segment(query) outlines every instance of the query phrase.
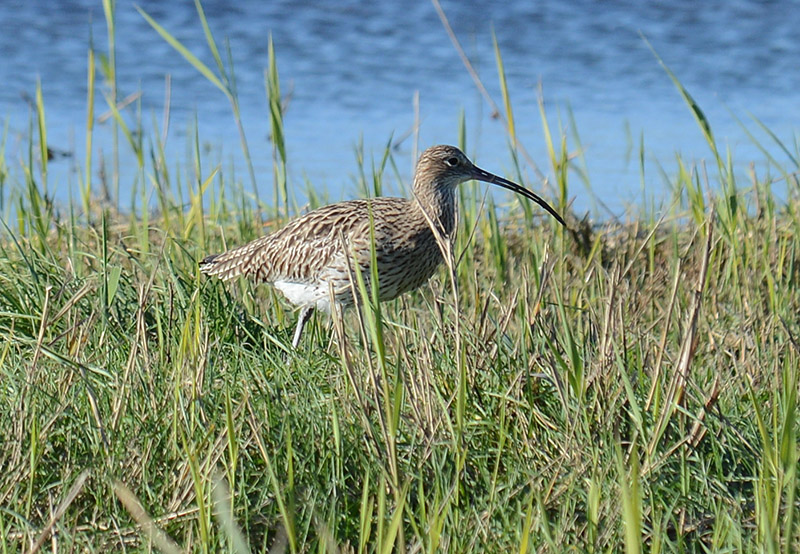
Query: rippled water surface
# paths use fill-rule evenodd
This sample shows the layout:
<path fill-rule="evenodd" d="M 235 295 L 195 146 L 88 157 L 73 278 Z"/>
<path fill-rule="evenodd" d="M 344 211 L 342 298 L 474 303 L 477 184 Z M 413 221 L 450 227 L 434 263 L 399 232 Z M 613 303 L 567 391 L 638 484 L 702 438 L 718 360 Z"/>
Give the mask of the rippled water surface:
<path fill-rule="evenodd" d="M 637 149 L 642 135 L 647 153 L 644 187 L 646 198 L 665 198 L 665 184 L 659 168 L 674 174 L 676 152 L 689 159 L 707 159 L 710 153 L 688 109 L 640 36 L 644 34 L 706 112 L 721 147 L 731 147 L 742 180 L 750 161 L 764 159 L 733 117 L 741 118 L 760 140 L 769 141 L 749 117 L 756 116 L 783 140 L 792 144 L 799 113 L 800 7 L 797 2 L 728 0 L 653 2 L 515 0 L 500 3 L 442 2 L 453 28 L 492 96 L 501 103 L 492 42 L 493 31 L 503 55 L 520 139 L 545 171 L 547 163 L 537 102 L 537 85 L 541 82 L 552 123 L 568 123 L 571 108 L 583 146 L 593 191 L 618 214 L 629 203 L 641 203 L 643 194 Z M 402 138 L 414 127 L 414 92 L 419 92 L 420 146 L 456 142 L 459 112 L 466 111 L 468 150 L 484 168 L 501 173 L 511 167 L 507 137 L 469 77 L 430 2 L 370 2 L 208 1 L 203 4 L 215 37 L 230 44 L 248 139 L 255 158 L 259 187 L 267 196 L 272 188 L 264 73 L 270 32 L 275 45 L 282 88 L 290 100 L 285 120 L 291 183 L 300 192 L 308 179 L 335 199 L 356 195 L 354 148 L 362 139 L 367 156 L 379 156 L 390 137 Z M 87 54 L 91 39 L 97 52 L 107 52 L 107 34 L 101 3 L 87 0 L 27 1 L 0 5 L 0 83 L 0 115 L 8 124 L 6 152 L 13 166 L 26 156 L 30 112 L 25 98 L 34 96 L 36 79 L 42 80 L 50 145 L 76 154 L 51 167 L 52 175 L 74 175 L 73 166 L 82 162 L 85 137 Z M 221 159 L 235 164 L 237 177 L 248 183 L 235 124 L 226 98 L 156 34 L 128 0 L 117 1 L 116 49 L 120 97 L 141 91 L 142 117 L 148 127 L 163 114 L 166 75 L 171 75 L 171 123 L 167 149 L 175 163 L 187 163 L 187 132 L 196 113 L 201 140 L 223 151 L 210 155 L 209 167 Z M 213 67 L 193 1 L 138 1 L 138 5 Z M 395 159 L 407 179 L 411 172 L 411 140 L 400 142 Z M 594 207 L 576 177 L 571 190 L 580 209 Z M 95 146 L 110 151 L 107 124 L 99 126 Z M 57 197 L 69 195 L 68 180 L 51 178 Z M 122 189 L 132 182 L 130 156 L 123 158 Z M 97 96 L 97 115 L 106 110 L 101 95 Z M 772 148 L 781 163 L 788 160 Z"/>

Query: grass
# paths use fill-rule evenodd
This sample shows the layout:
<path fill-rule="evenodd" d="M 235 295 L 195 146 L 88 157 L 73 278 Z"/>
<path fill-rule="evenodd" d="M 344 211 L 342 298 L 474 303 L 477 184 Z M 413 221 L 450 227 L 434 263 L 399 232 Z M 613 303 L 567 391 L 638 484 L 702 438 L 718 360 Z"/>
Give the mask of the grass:
<path fill-rule="evenodd" d="M 785 201 L 773 196 L 774 177 L 752 174 L 749 183 L 737 183 L 729 157 L 719 151 L 701 110 L 670 72 L 711 146 L 715 175 L 685 159 L 668 182 L 674 195 L 661 217 L 645 212 L 629 223 L 591 223 L 568 214 L 572 231 L 566 232 L 515 199 L 509 208 L 482 201 L 480 187 L 465 184 L 458 233 L 449 262 L 426 288 L 377 307 L 362 285 L 363 309 L 330 326 L 319 317 L 295 353 L 289 350 L 294 315 L 272 290 L 239 282 L 229 286 L 199 276 L 197 262 L 204 254 L 263 235 L 262 214 L 281 220 L 289 209 L 283 144 L 275 144 L 275 202 L 263 206 L 224 168 L 208 168 L 197 147 L 185 175 L 170 170 L 158 132 L 142 138 L 141 123 L 112 110 L 125 147 L 136 153 L 139 167 L 130 211 L 96 200 L 87 156 L 79 206 L 56 207 L 46 192 L 47 160 L 35 150 L 46 135 L 44 100 L 38 94 L 29 151 L 22 168 L 0 157 L 0 189 L 7 194 L 0 257 L 0 428 L 0 550 L 13 551 L 332 551 L 705 552 L 791 552 L 800 549 L 797 400 L 800 360 L 800 219 L 796 167 L 780 167 L 771 151 L 800 154 L 771 135 L 772 145 L 760 145 L 772 173 L 788 187 Z M 560 207 L 564 211 L 577 159 L 568 152 L 569 133 L 551 126 L 542 112 Z M 282 106 L 274 56 L 266 78 L 273 136 L 282 136 Z M 388 147 L 377 163 L 359 170 L 376 190 L 395 162 Z M 238 117 L 235 83 L 214 46 L 222 89 Z M 113 51 L 101 74 L 113 91 Z M 136 198 L 155 198 L 153 211 L 137 209 Z M 114 3 L 107 2 L 108 31 L 113 34 Z"/>

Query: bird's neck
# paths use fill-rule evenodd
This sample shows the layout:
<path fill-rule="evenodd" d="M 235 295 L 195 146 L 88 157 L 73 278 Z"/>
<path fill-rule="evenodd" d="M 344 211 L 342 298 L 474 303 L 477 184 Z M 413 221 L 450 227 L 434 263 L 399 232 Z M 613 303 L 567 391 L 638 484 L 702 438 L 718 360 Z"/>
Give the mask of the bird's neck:
<path fill-rule="evenodd" d="M 430 219 L 429 223 L 434 223 L 441 232 L 446 236 L 451 236 L 455 225 L 455 202 L 454 187 L 439 187 L 419 186 L 415 183 L 413 193 L 415 201 L 414 203 L 421 216 L 426 220 Z"/>

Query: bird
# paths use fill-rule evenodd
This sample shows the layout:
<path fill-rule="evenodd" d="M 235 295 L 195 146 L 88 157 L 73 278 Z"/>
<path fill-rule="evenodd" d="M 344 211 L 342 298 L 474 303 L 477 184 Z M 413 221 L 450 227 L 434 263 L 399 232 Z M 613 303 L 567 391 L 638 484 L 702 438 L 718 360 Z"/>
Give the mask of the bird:
<path fill-rule="evenodd" d="M 348 200 L 320 207 L 293 219 L 277 231 L 225 252 L 206 256 L 199 264 L 200 272 L 226 281 L 241 276 L 272 285 L 300 310 L 291 346 L 297 350 L 304 327 L 316 308 L 330 314 L 332 307 L 344 309 L 355 305 L 353 287 L 355 267 L 358 266 L 369 290 L 374 240 L 374 257 L 377 267 L 379 301 L 388 301 L 419 287 L 429 280 L 443 259 L 440 240 L 454 237 L 456 218 L 456 187 L 462 183 L 472 180 L 482 181 L 508 189 L 537 203 L 566 228 L 566 222 L 548 203 L 526 188 L 475 166 L 462 151 L 455 146 L 440 145 L 427 148 L 418 158 L 410 198 L 384 197 Z"/>

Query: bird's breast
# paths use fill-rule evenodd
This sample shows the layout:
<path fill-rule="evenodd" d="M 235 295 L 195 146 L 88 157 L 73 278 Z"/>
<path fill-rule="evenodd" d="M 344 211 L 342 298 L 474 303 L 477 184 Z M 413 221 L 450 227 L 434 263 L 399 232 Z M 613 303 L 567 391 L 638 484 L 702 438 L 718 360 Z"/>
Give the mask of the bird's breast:
<path fill-rule="evenodd" d="M 415 289 L 426 283 L 435 272 L 442 259 L 442 255 L 438 244 L 431 229 L 426 225 L 398 240 L 387 242 L 377 253 L 377 258 L 380 296 L 381 300 L 391 300 L 404 293 Z"/>

